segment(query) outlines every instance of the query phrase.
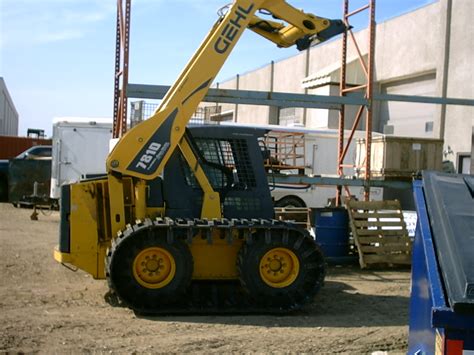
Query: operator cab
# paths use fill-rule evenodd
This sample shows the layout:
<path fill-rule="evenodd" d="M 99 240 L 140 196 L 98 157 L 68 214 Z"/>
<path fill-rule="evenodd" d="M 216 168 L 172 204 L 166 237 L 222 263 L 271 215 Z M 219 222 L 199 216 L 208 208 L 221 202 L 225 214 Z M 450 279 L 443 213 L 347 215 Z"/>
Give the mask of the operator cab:
<path fill-rule="evenodd" d="M 205 125 L 203 126 L 189 126 L 188 131 L 189 140 L 214 190 L 219 193 L 223 207 L 223 214 L 225 218 L 262 218 L 269 219 L 273 218 L 273 205 L 264 168 L 264 159 L 258 139 L 264 136 L 267 130 L 258 128 Z M 164 171 L 163 188 L 168 217 L 200 218 L 203 193 L 191 169 L 177 149 Z"/>

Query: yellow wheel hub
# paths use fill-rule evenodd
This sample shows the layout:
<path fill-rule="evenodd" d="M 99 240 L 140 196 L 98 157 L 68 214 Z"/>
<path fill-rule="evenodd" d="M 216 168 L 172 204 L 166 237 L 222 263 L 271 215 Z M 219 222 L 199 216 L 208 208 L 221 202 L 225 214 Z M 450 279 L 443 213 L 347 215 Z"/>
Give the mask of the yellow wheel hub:
<path fill-rule="evenodd" d="M 299 273 L 300 264 L 298 259 L 294 252 L 285 248 L 274 248 L 267 252 L 260 261 L 260 275 L 263 281 L 268 285 L 275 288 L 282 288 L 291 285 L 296 279 Z"/>
<path fill-rule="evenodd" d="M 142 250 L 135 258 L 133 264 L 133 274 L 136 281 L 143 286 L 150 289 L 154 289 L 163 288 L 171 282 L 175 276 L 176 270 L 176 264 L 172 255 L 165 249 L 158 247 L 152 247 Z"/>

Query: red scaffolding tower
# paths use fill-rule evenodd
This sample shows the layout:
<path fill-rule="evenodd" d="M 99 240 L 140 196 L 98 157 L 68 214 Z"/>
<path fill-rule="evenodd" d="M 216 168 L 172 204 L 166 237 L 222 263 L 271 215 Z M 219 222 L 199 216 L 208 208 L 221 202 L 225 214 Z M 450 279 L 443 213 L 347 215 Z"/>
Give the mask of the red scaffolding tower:
<path fill-rule="evenodd" d="M 113 126 L 113 138 L 119 138 L 127 131 L 127 106 L 128 102 L 126 90 L 128 82 L 129 58 L 129 44 L 130 30 L 131 8 L 131 0 L 117 0 L 116 40 L 115 63 L 114 90 Z"/>
<path fill-rule="evenodd" d="M 347 142 L 345 142 L 345 119 L 346 114 L 344 105 L 341 107 L 339 119 L 338 158 L 337 162 L 338 176 L 344 176 L 344 168 L 349 167 L 359 168 L 364 173 L 365 185 L 365 200 L 369 199 L 370 191 L 371 165 L 370 167 L 371 157 L 372 125 L 373 107 L 374 58 L 375 50 L 375 0 L 369 0 L 367 4 L 355 10 L 350 11 L 350 0 L 343 0 L 343 19 L 350 30 L 343 34 L 342 43 L 342 56 L 340 76 L 340 96 L 345 96 L 349 93 L 363 89 L 365 92 L 364 96 L 368 103 L 367 105 L 361 105 L 358 110 L 351 129 Z M 343 163 L 351 142 L 365 110 L 366 152 L 366 158 L 364 166 L 348 166 Z M 354 46 L 358 56 L 359 62 L 362 68 L 366 78 L 366 83 L 362 85 L 348 87 L 346 82 L 347 70 L 347 56 L 349 40 Z M 367 60 L 365 60 L 356 37 L 353 32 L 350 26 L 350 17 L 363 12 L 368 12 L 369 16 L 368 31 L 368 37 Z M 337 191 L 337 197 L 336 201 L 338 205 L 341 203 L 342 186 L 338 186 Z M 346 185 L 346 193 L 350 194 Z"/>

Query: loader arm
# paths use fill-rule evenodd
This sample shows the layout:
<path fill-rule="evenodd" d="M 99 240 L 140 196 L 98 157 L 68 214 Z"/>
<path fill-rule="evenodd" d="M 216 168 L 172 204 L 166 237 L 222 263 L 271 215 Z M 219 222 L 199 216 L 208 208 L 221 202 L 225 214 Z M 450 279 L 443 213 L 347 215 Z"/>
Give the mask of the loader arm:
<path fill-rule="evenodd" d="M 250 29 L 282 47 L 288 47 L 297 43 L 300 49 L 308 47 L 299 41 L 314 37 L 324 40 L 344 31 L 345 28 L 341 21 L 333 21 L 315 16 L 296 9 L 282 0 L 235 0 L 226 13 L 219 18 L 199 48 L 168 92 L 161 104 L 151 117 L 130 130 L 121 138 L 107 159 L 106 167 L 108 171 L 113 232 L 120 230 L 124 225 L 123 195 L 121 184 L 121 176 L 128 176 L 144 180 L 152 180 L 162 174 L 163 170 L 174 151 L 179 148 L 194 172 L 199 170 L 198 158 L 187 156 L 193 153 L 184 137 L 187 125 L 196 109 L 206 94 L 210 86 L 245 29 Z M 220 207 L 219 196 L 212 189 L 204 174 L 195 174 L 204 192 L 203 217 L 220 217 Z M 136 184 L 137 203 L 142 203 L 136 206 L 137 218 L 143 218 L 146 207 L 143 199 L 145 184 Z M 254 14 L 261 9 L 288 23 L 286 24 L 263 20 Z"/>
<path fill-rule="evenodd" d="M 283 47 L 288 47 L 305 37 L 328 33 L 335 35 L 345 30 L 341 23 L 308 14 L 296 9 L 282 0 L 236 0 L 224 16 L 219 19 L 169 91 L 156 111 L 148 120 L 133 128 L 122 137 L 107 159 L 107 171 L 148 180 L 153 179 L 160 175 L 170 156 L 179 144 L 185 132 L 185 128 L 202 99 L 244 30 L 248 27 L 257 33 Z M 280 24 L 264 29 L 262 23 L 269 22 L 254 15 L 260 9 L 265 9 L 289 24 Z M 331 37 L 319 36 L 322 41 Z"/>

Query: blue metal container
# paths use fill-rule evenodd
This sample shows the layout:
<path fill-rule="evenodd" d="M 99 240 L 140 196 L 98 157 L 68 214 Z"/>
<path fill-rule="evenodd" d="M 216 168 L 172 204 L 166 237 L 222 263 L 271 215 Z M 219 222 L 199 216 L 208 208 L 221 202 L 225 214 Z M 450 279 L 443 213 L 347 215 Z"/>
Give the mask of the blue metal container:
<path fill-rule="evenodd" d="M 473 247 L 474 235 L 474 203 L 472 198 L 474 183 L 474 176 L 423 172 L 423 181 L 415 181 L 413 186 L 418 218 L 413 252 L 412 275 L 412 285 L 410 303 L 409 336 L 409 354 L 441 354 L 458 355 L 474 353 L 474 267 L 474 251 Z"/>
<path fill-rule="evenodd" d="M 316 242 L 319 244 L 324 254 L 328 258 L 338 258 L 347 257 L 349 252 L 348 214 L 346 208 L 315 208 L 313 211 L 313 219 L 315 227 Z"/>

